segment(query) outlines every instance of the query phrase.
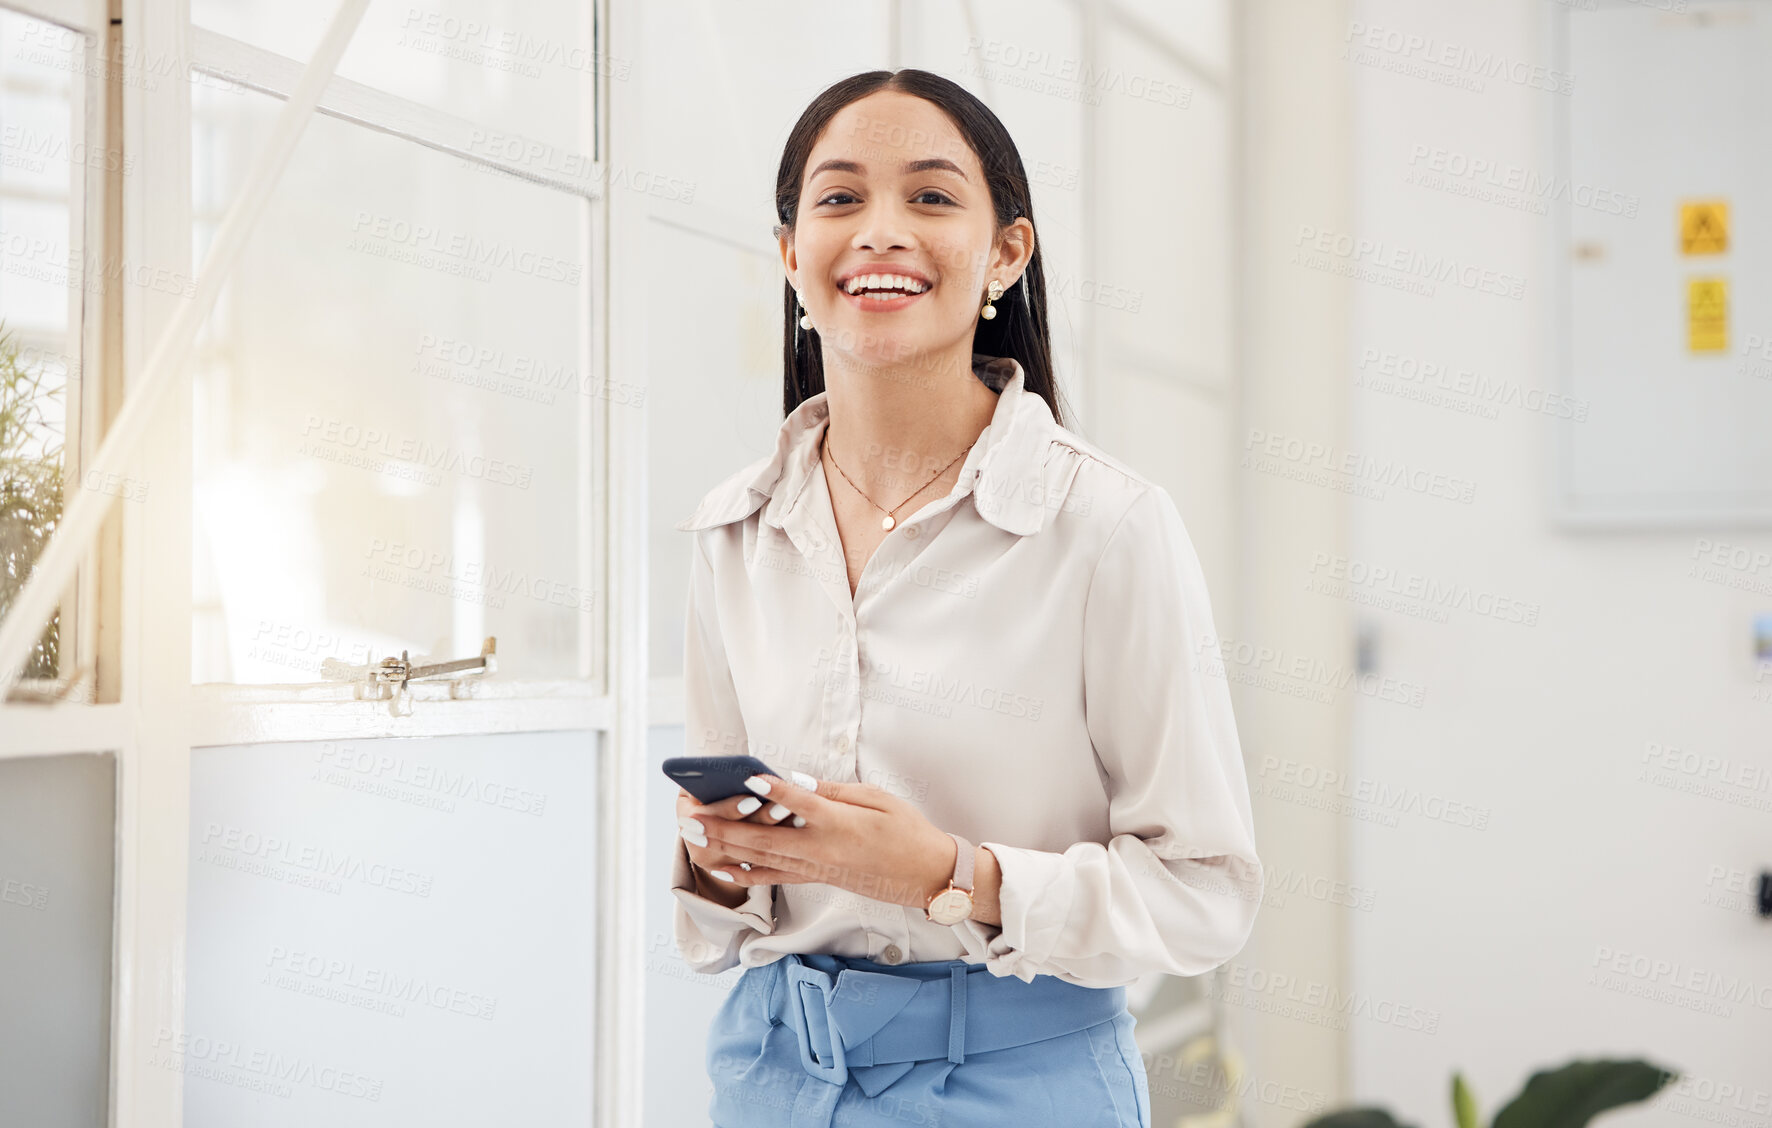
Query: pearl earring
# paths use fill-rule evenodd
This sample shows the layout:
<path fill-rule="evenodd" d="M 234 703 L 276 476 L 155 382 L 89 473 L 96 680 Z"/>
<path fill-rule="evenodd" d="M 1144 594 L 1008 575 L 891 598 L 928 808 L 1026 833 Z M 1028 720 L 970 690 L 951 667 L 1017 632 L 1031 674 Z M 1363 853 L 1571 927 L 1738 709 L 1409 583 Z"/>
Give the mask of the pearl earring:
<path fill-rule="evenodd" d="M 806 312 L 803 303 L 803 295 L 798 291 L 796 291 L 797 300 L 800 304 L 801 314 L 797 322 L 802 330 L 812 330 L 812 324 L 809 316 Z"/>
<path fill-rule="evenodd" d="M 981 317 L 987 320 L 994 319 L 997 313 L 993 303 L 1001 296 L 1004 288 L 1000 281 L 993 279 L 989 284 L 987 294 L 987 300 L 981 311 Z"/>

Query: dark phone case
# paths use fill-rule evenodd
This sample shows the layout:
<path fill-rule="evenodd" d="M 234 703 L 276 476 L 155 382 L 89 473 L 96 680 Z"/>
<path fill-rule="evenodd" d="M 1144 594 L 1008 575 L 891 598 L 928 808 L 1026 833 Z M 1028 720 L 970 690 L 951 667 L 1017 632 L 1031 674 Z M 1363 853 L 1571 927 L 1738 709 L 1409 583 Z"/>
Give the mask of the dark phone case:
<path fill-rule="evenodd" d="M 763 774 L 781 777 L 780 773 L 755 757 L 747 755 L 730 756 L 681 756 L 667 758 L 663 764 L 665 774 L 704 805 L 742 794 L 753 794 L 742 782 L 753 775 Z"/>

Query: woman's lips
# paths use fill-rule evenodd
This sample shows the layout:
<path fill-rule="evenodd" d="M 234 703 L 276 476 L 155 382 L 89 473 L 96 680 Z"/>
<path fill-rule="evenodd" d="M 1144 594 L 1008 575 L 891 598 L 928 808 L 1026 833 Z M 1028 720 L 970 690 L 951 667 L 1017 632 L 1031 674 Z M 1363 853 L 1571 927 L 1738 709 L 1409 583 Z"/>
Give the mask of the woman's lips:
<path fill-rule="evenodd" d="M 865 293 L 851 294 L 838 286 L 838 292 L 842 299 L 861 311 L 870 312 L 890 312 L 903 309 L 925 296 L 933 289 L 933 285 L 919 293 L 906 293 L 887 298 L 871 297 Z"/>

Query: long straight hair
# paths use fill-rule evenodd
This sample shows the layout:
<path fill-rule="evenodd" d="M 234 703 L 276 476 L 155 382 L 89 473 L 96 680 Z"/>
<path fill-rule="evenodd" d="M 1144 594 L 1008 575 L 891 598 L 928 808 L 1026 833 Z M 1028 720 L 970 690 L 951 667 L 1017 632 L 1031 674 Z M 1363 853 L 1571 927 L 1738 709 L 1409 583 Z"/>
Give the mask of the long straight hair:
<path fill-rule="evenodd" d="M 1020 155 L 1002 122 L 982 101 L 951 80 L 919 68 L 862 72 L 829 86 L 807 106 L 788 137 L 779 166 L 776 191 L 777 235 L 793 231 L 805 168 L 815 142 L 834 115 L 845 106 L 881 89 L 898 90 L 927 100 L 945 111 L 978 158 L 984 173 L 999 231 L 1021 215 L 1034 222 L 1029 185 Z M 1024 371 L 1024 389 L 1044 398 L 1060 426 L 1066 426 L 1054 381 L 1041 242 L 1036 231 L 1033 255 L 1020 279 L 996 301 L 997 316 L 977 322 L 972 352 L 1015 359 Z M 799 329 L 796 294 L 790 280 L 783 279 L 784 418 L 807 398 L 826 390 L 818 331 Z"/>

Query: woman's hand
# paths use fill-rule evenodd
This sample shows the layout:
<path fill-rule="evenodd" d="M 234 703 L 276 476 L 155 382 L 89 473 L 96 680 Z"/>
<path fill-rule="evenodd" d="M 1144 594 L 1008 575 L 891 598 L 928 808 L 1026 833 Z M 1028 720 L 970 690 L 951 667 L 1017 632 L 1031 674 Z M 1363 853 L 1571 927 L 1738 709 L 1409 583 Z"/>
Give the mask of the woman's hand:
<path fill-rule="evenodd" d="M 816 792 L 771 775 L 757 775 L 745 781 L 763 801 L 762 811 L 774 810 L 776 803 L 804 819 L 806 825 L 766 825 L 721 817 L 702 818 L 710 853 L 732 864 L 726 868 L 735 885 L 825 883 L 888 903 L 925 908 L 933 895 L 946 887 L 955 867 L 955 842 L 907 801 L 874 786 L 848 782 L 816 781 Z M 737 799 L 697 809 L 711 813 Z M 737 869 L 738 862 L 750 862 L 751 870 Z"/>
<path fill-rule="evenodd" d="M 736 796 L 705 806 L 680 787 L 676 806 L 680 831 L 696 873 L 698 894 L 731 907 L 743 902 L 748 887 L 727 879 L 744 873 L 739 864 L 742 859 L 729 856 L 705 836 L 705 826 L 716 819 L 723 821 L 745 821 L 768 825 L 791 820 L 795 817 L 792 812 L 752 795 Z M 715 880 L 706 880 L 710 873 Z"/>

